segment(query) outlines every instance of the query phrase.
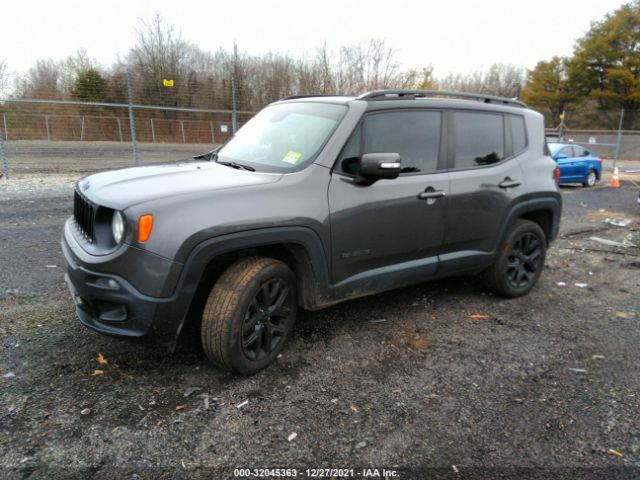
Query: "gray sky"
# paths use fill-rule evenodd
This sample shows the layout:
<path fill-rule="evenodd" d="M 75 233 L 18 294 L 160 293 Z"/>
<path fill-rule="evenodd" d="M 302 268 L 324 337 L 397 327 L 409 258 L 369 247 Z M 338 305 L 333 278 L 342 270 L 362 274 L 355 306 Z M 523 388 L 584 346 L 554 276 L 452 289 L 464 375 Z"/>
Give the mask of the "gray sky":
<path fill-rule="evenodd" d="M 386 38 L 389 46 L 397 50 L 397 58 L 405 68 L 434 65 L 437 77 L 452 73 L 467 73 L 484 69 L 493 63 L 509 63 L 531 68 L 539 61 L 555 55 L 571 55 L 576 40 L 588 30 L 590 24 L 622 5 L 622 0 L 483 0 L 441 0 L 437 2 L 406 0 L 373 0 L 365 2 L 349 0 L 324 0 L 313 2 L 301 0 L 229 0 L 225 1 L 159 0 L 152 1 L 118 0 L 103 1 L 79 0 L 35 1 L 31 0 L 6 0 L 1 10 L 0 57 L 8 62 L 9 71 L 16 73 L 25 72 L 37 59 L 48 58 L 61 60 L 83 48 L 104 66 L 109 66 L 135 42 L 135 31 L 142 19 L 149 19 L 157 12 L 180 32 L 184 38 L 205 50 L 230 49 L 235 39 L 243 52 L 262 53 L 269 51 L 288 52 L 295 55 L 311 52 L 325 41 L 330 48 L 378 37 Z"/>

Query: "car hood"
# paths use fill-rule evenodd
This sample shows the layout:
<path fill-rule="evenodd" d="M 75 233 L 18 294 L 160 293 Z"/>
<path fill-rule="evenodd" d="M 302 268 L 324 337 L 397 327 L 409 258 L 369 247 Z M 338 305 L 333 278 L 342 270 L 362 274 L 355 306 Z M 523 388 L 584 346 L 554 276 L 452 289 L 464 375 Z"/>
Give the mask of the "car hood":
<path fill-rule="evenodd" d="M 120 210 L 151 200 L 184 194 L 245 187 L 276 182 L 282 178 L 282 174 L 252 172 L 233 168 L 213 162 L 204 161 L 175 164 L 151 165 L 97 173 L 83 178 L 77 182 L 77 189 L 93 202 L 97 204 Z"/>

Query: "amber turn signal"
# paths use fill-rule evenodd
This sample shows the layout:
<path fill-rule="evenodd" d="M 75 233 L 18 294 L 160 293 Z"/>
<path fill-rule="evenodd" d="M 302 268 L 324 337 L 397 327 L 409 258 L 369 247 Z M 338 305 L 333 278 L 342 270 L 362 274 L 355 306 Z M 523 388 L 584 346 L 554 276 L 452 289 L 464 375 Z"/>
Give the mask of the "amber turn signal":
<path fill-rule="evenodd" d="M 138 242 L 146 242 L 150 237 L 152 231 L 153 225 L 153 215 L 149 214 L 146 214 L 139 217 L 138 228 Z"/>

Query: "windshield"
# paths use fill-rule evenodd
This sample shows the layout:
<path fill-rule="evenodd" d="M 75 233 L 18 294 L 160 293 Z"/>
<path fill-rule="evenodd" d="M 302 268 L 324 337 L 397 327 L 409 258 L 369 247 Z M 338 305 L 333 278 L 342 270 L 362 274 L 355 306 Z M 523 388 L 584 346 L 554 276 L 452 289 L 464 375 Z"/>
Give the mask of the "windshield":
<path fill-rule="evenodd" d="M 297 103 L 280 104 L 267 107 L 245 124 L 237 133 L 218 153 L 219 162 L 236 162 L 254 167 L 257 171 L 282 172 L 297 170 L 303 165 L 313 160 L 347 111 L 347 107 L 342 105 L 315 103 Z"/>

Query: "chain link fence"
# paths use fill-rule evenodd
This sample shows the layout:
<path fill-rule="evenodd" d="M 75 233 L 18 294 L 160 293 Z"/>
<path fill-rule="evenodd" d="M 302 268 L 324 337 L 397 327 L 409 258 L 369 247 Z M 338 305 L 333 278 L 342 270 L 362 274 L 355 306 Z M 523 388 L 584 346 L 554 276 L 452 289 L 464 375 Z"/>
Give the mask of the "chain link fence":
<path fill-rule="evenodd" d="M 209 78 L 204 82 L 195 79 L 175 83 L 166 79 L 150 83 L 134 76 L 129 71 L 112 80 L 113 85 L 107 89 L 102 83 L 101 97 L 100 101 L 88 98 L 78 99 L 76 94 L 63 93 L 56 88 L 38 92 L 39 98 L 26 98 L 22 96 L 0 99 L 0 169 L 5 179 L 51 173 L 82 174 L 95 171 L 136 165 L 191 160 L 193 156 L 204 153 L 227 141 L 255 112 L 239 101 L 235 81 L 219 85 Z M 82 94 L 91 97 L 93 90 L 89 89 Z"/>
<path fill-rule="evenodd" d="M 175 108 L 147 105 L 132 106 L 132 122 L 128 113 L 128 105 L 111 105 L 103 103 L 23 100 L 5 100 L 0 116 L 0 151 L 2 171 L 6 178 L 28 174 L 51 173 L 82 173 L 141 164 L 187 160 L 195 155 L 203 153 L 228 140 L 233 133 L 234 118 L 240 127 L 252 116 L 254 112 L 226 110 Z"/>
<path fill-rule="evenodd" d="M 134 137 L 126 107 L 108 107 L 89 104 L 71 105 L 37 102 L 37 109 L 41 111 L 25 113 L 25 107 L 0 114 L 0 153 L 3 157 L 2 168 L 6 177 L 37 173 L 88 172 L 134 165 L 185 160 L 208 151 L 229 139 L 233 132 L 232 111 L 207 111 L 184 109 L 170 110 L 171 115 L 162 107 L 147 106 L 143 109 L 133 109 Z M 240 126 L 253 115 L 249 112 L 236 112 Z M 74 107 L 78 112 L 70 113 L 70 107 Z"/>
<path fill-rule="evenodd" d="M 616 152 L 618 148 L 618 159 L 625 160 L 636 160 L 640 159 L 640 131 L 636 130 L 623 130 L 619 132 L 614 130 L 601 130 L 595 129 L 589 130 L 586 129 L 582 130 L 564 130 L 564 142 L 579 144 L 596 153 L 603 158 L 611 159 L 615 158 Z M 547 141 L 558 141 L 558 130 L 547 130 Z"/>
<path fill-rule="evenodd" d="M 127 103 L 109 103 L 56 100 L 0 99 L 0 167 L 5 178 L 54 173 L 86 174 L 90 172 L 142 164 L 171 162 L 191 160 L 193 156 L 204 153 L 225 142 L 233 135 L 234 127 L 238 128 L 251 118 L 256 112 L 230 109 L 182 108 L 168 106 Z M 583 145 L 604 158 L 614 158 L 617 150 L 619 159 L 635 160 L 640 158 L 640 131 L 582 130 L 564 130 L 564 141 Z M 558 130 L 547 129 L 547 141 L 558 141 Z"/>

